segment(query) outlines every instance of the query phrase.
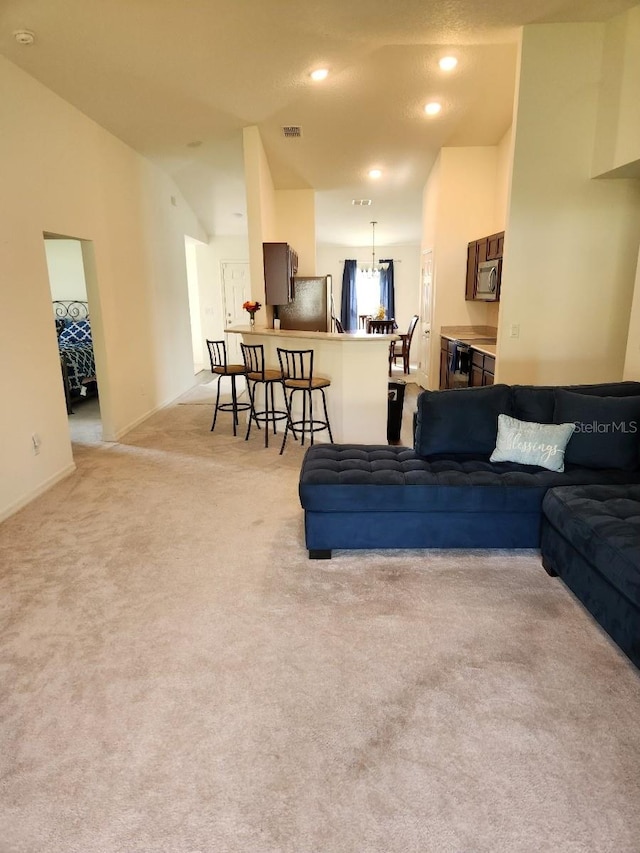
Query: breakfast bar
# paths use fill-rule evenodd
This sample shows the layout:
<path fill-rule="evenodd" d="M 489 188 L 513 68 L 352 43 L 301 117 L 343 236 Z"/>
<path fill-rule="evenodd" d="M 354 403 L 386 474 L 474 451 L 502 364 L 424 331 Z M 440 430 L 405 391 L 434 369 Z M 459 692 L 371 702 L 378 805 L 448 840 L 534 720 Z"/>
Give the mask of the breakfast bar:
<path fill-rule="evenodd" d="M 312 349 L 314 353 L 314 373 L 329 378 L 332 384 L 327 393 L 327 403 L 334 441 L 338 443 L 354 443 L 387 444 L 388 363 L 390 342 L 399 339 L 399 335 L 374 335 L 363 332 L 343 333 L 275 329 L 248 325 L 225 328 L 225 333 L 241 335 L 245 343 L 264 345 L 266 364 L 278 367 L 277 349 Z M 322 438 L 323 434 L 318 434 L 318 440 L 329 440 Z"/>

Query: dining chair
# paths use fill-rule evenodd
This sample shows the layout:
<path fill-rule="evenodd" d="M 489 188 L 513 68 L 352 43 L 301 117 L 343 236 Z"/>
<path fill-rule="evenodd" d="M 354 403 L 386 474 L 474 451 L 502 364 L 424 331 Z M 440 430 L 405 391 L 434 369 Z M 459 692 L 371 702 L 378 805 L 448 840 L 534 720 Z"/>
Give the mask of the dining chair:
<path fill-rule="evenodd" d="M 419 315 L 413 315 L 410 321 L 407 333 L 401 335 L 401 340 L 391 342 L 390 346 L 389 361 L 389 376 L 392 376 L 392 366 L 395 365 L 397 359 L 401 358 L 403 365 L 403 372 L 408 375 L 410 371 L 409 359 L 411 343 L 414 332 L 419 319 Z"/>
<path fill-rule="evenodd" d="M 367 331 L 371 334 L 394 334 L 397 328 L 397 324 L 393 318 L 385 320 L 378 320 L 370 319 L 368 325 Z"/>

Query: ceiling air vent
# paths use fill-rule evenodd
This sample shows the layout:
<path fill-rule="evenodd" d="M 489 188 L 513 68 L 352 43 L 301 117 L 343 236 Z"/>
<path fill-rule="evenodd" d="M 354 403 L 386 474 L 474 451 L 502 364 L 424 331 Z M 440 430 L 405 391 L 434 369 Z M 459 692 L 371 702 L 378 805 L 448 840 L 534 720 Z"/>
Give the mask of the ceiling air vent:
<path fill-rule="evenodd" d="M 282 126 L 283 134 L 285 138 L 300 138 L 302 134 L 302 130 L 300 126 Z"/>
<path fill-rule="evenodd" d="M 357 206 L 370 206 L 372 202 L 371 199 L 353 199 L 352 201 L 352 205 Z"/>

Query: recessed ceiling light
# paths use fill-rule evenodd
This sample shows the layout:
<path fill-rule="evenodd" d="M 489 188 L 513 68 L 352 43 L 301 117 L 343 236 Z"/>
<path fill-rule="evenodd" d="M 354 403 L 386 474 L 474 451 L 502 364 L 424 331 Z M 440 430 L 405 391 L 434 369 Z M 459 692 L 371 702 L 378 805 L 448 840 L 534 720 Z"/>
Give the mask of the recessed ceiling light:
<path fill-rule="evenodd" d="M 13 34 L 15 40 L 20 44 L 24 46 L 28 46 L 34 44 L 35 36 L 33 32 L 26 30 L 16 30 Z"/>
<path fill-rule="evenodd" d="M 382 172 L 379 168 L 374 168 L 369 171 L 369 177 L 373 179 L 377 179 L 381 177 L 382 176 Z"/>
<path fill-rule="evenodd" d="M 329 73 L 328 69 L 324 68 L 318 68 L 311 72 L 310 77 L 315 81 L 321 81 L 327 78 Z"/>
<path fill-rule="evenodd" d="M 441 104 L 437 102 L 430 102 L 425 105 L 424 111 L 427 115 L 434 116 L 440 112 L 442 108 Z"/>
<path fill-rule="evenodd" d="M 452 71 L 457 66 L 458 62 L 457 58 L 452 56 L 444 56 L 439 61 L 439 67 L 444 71 Z"/>

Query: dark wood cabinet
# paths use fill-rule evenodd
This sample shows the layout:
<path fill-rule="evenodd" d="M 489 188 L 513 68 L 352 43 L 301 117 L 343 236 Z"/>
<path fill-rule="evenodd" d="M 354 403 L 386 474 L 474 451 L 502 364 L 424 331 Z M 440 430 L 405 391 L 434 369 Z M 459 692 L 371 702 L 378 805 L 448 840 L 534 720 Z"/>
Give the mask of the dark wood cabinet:
<path fill-rule="evenodd" d="M 440 364 L 440 381 L 439 386 L 440 390 L 449 388 L 449 369 L 450 361 L 453 345 L 453 343 L 446 338 L 441 337 Z"/>
<path fill-rule="evenodd" d="M 471 356 L 470 387 L 480 387 L 494 384 L 495 368 L 495 357 L 476 350 L 472 348 Z"/>
<path fill-rule="evenodd" d="M 494 384 L 495 368 L 495 356 L 487 354 L 474 348 L 470 342 L 469 347 L 469 387 L 480 387 Z M 450 367 L 455 342 L 443 336 L 441 340 L 440 357 L 440 390 L 456 387 L 462 387 L 454 381 L 454 377 L 451 372 Z"/>
<path fill-rule="evenodd" d="M 477 265 L 489 259 L 488 253 L 489 243 L 489 238 L 482 238 L 477 241 L 477 251 L 476 255 Z"/>
<path fill-rule="evenodd" d="M 487 358 L 485 361 L 485 369 L 483 372 L 483 385 L 493 385 L 495 381 L 495 359 L 491 359 Z"/>
<path fill-rule="evenodd" d="M 504 237 L 504 232 L 492 235 L 487 238 L 487 260 L 496 260 L 502 258 Z"/>
<path fill-rule="evenodd" d="M 497 233 L 468 243 L 465 295 L 467 301 L 476 299 L 477 278 L 479 264 L 489 260 L 501 260 L 503 254 L 504 238 L 504 232 Z M 497 297 L 495 301 L 499 301 L 499 295 L 501 267 L 500 263 L 497 287 Z"/>
<path fill-rule="evenodd" d="M 473 241 L 468 244 L 466 285 L 465 298 L 467 300 L 473 300 L 475 292 L 477 271 L 478 262 L 477 257 L 478 245 L 478 241 Z"/>
<path fill-rule="evenodd" d="M 263 243 L 264 272 L 265 282 L 265 301 L 267 305 L 285 305 L 292 301 L 294 284 L 293 279 L 298 270 L 298 256 L 289 244 L 276 242 Z"/>
<path fill-rule="evenodd" d="M 470 377 L 470 387 L 481 387 L 483 384 L 483 372 L 482 368 L 472 363 Z"/>

